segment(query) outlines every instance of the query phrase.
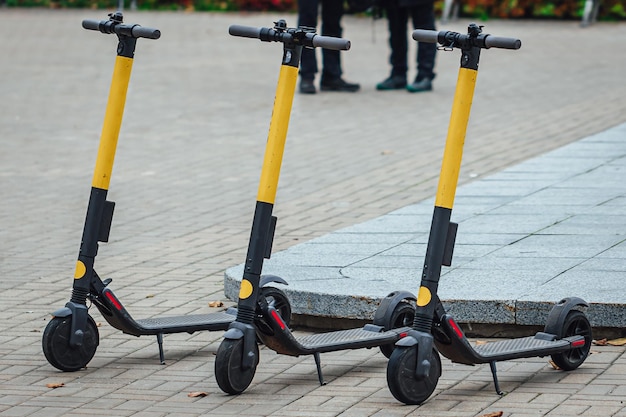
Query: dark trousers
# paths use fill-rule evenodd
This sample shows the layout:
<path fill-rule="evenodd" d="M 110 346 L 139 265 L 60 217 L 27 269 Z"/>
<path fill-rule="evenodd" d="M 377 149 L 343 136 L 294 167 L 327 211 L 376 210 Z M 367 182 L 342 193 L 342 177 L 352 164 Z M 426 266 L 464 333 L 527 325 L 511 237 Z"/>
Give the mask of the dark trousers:
<path fill-rule="evenodd" d="M 340 23 L 343 13 L 343 1 L 335 0 L 300 0 L 298 8 L 298 26 L 317 27 L 319 5 L 321 5 L 321 35 L 336 37 L 341 37 L 342 33 L 342 29 Z M 322 57 L 323 63 L 322 80 L 338 78 L 342 75 L 340 59 L 340 51 L 326 49 L 322 48 Z M 318 70 L 316 55 L 315 49 L 304 48 L 302 52 L 301 59 L 300 74 L 303 79 L 313 79 Z"/>
<path fill-rule="evenodd" d="M 408 43 L 407 26 L 409 15 L 413 23 L 413 29 L 418 29 L 435 30 L 435 20 L 433 3 L 429 2 L 409 7 L 399 7 L 398 0 L 386 0 L 386 11 L 388 20 L 390 37 L 389 41 L 391 49 L 390 62 L 392 66 L 392 76 L 406 76 L 408 68 L 407 58 L 408 52 Z M 432 43 L 419 42 L 417 48 L 417 79 L 428 78 L 432 79 L 435 76 L 434 69 L 436 50 L 436 44 Z"/>

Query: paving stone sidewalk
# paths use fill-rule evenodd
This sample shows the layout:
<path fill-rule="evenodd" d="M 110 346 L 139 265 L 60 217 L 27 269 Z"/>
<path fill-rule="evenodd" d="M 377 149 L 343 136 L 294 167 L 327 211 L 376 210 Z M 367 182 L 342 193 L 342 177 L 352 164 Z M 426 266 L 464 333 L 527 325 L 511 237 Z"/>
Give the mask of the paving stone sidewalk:
<path fill-rule="evenodd" d="M 312 358 L 285 358 L 263 348 L 255 380 L 245 394 L 232 398 L 221 393 L 213 378 L 214 357 L 222 332 L 172 335 L 165 338 L 167 365 L 159 365 L 155 340 L 118 334 L 96 313 L 101 342 L 92 363 L 79 373 L 61 373 L 47 363 L 41 351 L 41 336 L 52 311 L 64 305 L 69 296 L 116 47 L 115 37 L 82 30 L 81 19 L 106 19 L 106 10 L 0 9 L 0 143 L 0 312 L 0 416 L 327 416 L 475 416 L 502 410 L 505 416 L 626 416 L 626 348 L 601 345 L 576 373 L 555 372 L 544 359 L 512 361 L 499 366 L 504 398 L 494 394 L 488 367 L 467 367 L 446 362 L 435 395 L 422 407 L 401 406 L 389 393 L 385 379 L 386 360 L 375 349 L 325 354 L 322 359 L 328 386 L 319 387 Z M 282 17 L 294 26 L 296 15 L 162 12 L 127 12 L 126 21 L 159 28 L 164 35 L 157 41 L 139 40 L 109 196 L 117 205 L 109 244 L 101 245 L 96 265 L 101 276 L 113 278 L 113 287 L 135 318 L 208 312 L 208 302 L 223 299 L 223 271 L 243 261 L 281 56 L 280 46 L 226 36 L 229 24 L 265 26 Z M 321 94 L 295 98 L 275 214 L 280 217 L 275 252 L 426 200 L 433 196 L 458 68 L 458 54 L 439 52 L 434 92 L 423 95 L 375 92 L 374 85 L 389 74 L 385 22 L 346 16 L 343 28 L 354 47 L 342 56 L 346 78 L 363 84 L 358 94 Z M 522 38 L 522 50 L 484 52 L 470 124 L 461 183 L 470 183 L 537 156 L 626 122 L 623 44 L 625 24 L 601 23 L 582 30 L 577 22 L 484 21 L 488 33 Z M 463 31 L 470 21 L 460 20 L 440 27 Z M 190 392 L 207 392 L 205 397 L 189 398 Z M 49 389 L 45 384 L 61 382 L 63 388 Z"/>

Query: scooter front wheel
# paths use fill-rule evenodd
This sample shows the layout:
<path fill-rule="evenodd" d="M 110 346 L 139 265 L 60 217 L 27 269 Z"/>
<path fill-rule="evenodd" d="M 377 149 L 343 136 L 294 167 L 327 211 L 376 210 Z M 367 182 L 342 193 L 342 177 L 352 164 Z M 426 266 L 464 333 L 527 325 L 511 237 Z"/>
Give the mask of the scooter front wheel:
<path fill-rule="evenodd" d="M 388 323 L 385 323 L 385 331 L 397 328 L 412 326 L 415 313 L 415 307 L 410 302 L 402 301 L 396 305 Z M 379 348 L 385 357 L 390 358 L 395 348 L 395 343 L 385 345 L 381 345 Z"/>
<path fill-rule="evenodd" d="M 566 316 L 561 326 L 559 337 L 563 338 L 571 336 L 584 336 L 585 340 L 585 344 L 581 347 L 560 353 L 551 355 L 551 358 L 558 367 L 566 371 L 574 370 L 580 366 L 586 359 L 590 351 L 592 340 L 592 329 L 589 321 L 583 312 L 576 310 L 571 310 Z"/>
<path fill-rule="evenodd" d="M 414 346 L 407 347 L 401 346 L 395 348 L 389 360 L 387 368 L 387 378 L 388 386 L 392 394 L 397 400 L 407 404 L 418 405 L 424 402 L 435 390 L 438 380 L 441 375 L 441 361 L 438 352 L 433 348 L 429 357 L 430 366 L 429 375 L 422 379 L 418 380 L 415 375 L 417 358 L 417 351 L 418 347 Z"/>
<path fill-rule="evenodd" d="M 255 342 L 253 365 L 248 369 L 244 369 L 242 365 L 244 340 L 242 339 L 224 339 L 218 349 L 215 362 L 215 375 L 217 383 L 221 390 L 228 394 L 234 395 L 242 393 L 250 384 L 255 374 L 256 368 L 259 361 L 259 352 L 257 344 Z"/>
<path fill-rule="evenodd" d="M 95 354 L 99 341 L 99 334 L 96 323 L 90 315 L 88 318 L 81 346 L 72 347 L 69 342 L 70 338 L 72 316 L 66 317 L 55 317 L 49 322 L 44 331 L 42 339 L 42 346 L 44 354 L 49 363 L 56 368 L 62 371 L 70 372 L 77 371 L 83 368 L 88 364 Z"/>

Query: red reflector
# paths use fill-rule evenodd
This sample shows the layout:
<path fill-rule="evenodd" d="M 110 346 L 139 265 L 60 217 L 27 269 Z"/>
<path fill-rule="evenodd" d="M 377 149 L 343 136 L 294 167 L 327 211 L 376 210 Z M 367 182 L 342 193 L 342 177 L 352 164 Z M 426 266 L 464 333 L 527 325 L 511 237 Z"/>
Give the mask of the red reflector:
<path fill-rule="evenodd" d="M 113 304 L 116 309 L 121 311 L 123 307 L 122 306 L 121 304 L 110 291 L 106 291 L 105 294 L 108 300 Z"/>
<path fill-rule="evenodd" d="M 399 334 L 399 338 L 403 338 L 407 336 L 408 336 L 408 332 L 403 332 Z"/>
<path fill-rule="evenodd" d="M 575 348 L 581 347 L 585 345 L 585 340 L 583 339 L 584 340 L 579 340 L 575 341 L 572 343 L 572 347 L 577 347 Z"/>
<path fill-rule="evenodd" d="M 272 309 L 271 312 L 271 314 L 276 323 L 280 326 L 281 330 L 283 330 L 286 328 L 285 324 L 280 316 L 276 310 Z"/>
<path fill-rule="evenodd" d="M 464 335 L 462 331 L 455 321 L 451 318 L 449 318 L 448 322 L 453 329 L 459 339 L 463 339 Z"/>

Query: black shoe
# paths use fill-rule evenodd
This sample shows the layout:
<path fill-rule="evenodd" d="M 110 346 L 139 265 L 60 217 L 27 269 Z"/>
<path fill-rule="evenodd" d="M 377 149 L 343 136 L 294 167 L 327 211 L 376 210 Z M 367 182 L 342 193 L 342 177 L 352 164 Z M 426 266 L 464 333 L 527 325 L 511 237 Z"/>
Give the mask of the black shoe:
<path fill-rule="evenodd" d="M 410 93 L 420 92 L 431 91 L 432 89 L 432 80 L 429 78 L 424 78 L 420 80 L 415 79 L 417 80 L 412 84 L 406 86 L 407 91 L 412 92 Z"/>
<path fill-rule="evenodd" d="M 321 91 L 326 91 L 349 92 L 355 92 L 360 89 L 360 85 L 356 83 L 351 83 L 347 82 L 341 78 L 336 78 L 329 80 L 322 80 L 320 86 Z"/>
<path fill-rule="evenodd" d="M 397 75 L 393 75 L 381 82 L 376 85 L 376 89 L 382 91 L 389 90 L 404 89 L 407 85 L 405 76 Z"/>
<path fill-rule="evenodd" d="M 300 93 L 305 94 L 315 94 L 316 92 L 316 88 L 312 79 L 311 80 L 307 79 L 302 79 L 300 83 Z"/>

